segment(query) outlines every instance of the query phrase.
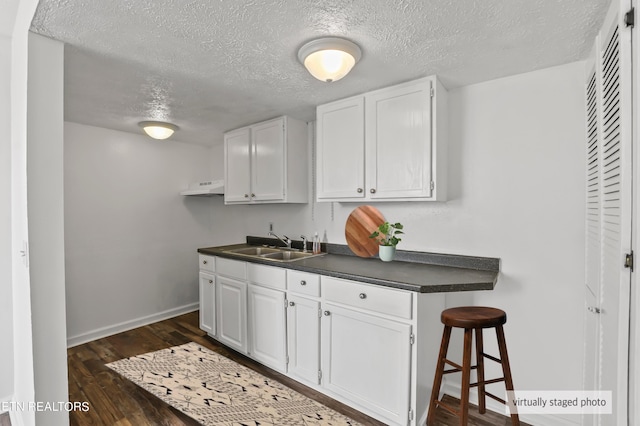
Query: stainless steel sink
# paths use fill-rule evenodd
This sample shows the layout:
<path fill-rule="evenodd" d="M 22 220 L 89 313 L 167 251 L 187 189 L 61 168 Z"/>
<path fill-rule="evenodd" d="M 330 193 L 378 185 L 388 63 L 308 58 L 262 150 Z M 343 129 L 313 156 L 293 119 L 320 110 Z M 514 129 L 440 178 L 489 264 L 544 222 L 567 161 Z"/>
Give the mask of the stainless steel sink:
<path fill-rule="evenodd" d="M 237 249 L 227 250 L 228 253 L 276 262 L 290 262 L 303 259 L 325 255 L 325 253 L 315 254 L 308 252 L 301 252 L 294 249 L 263 247 L 249 247 Z"/>
<path fill-rule="evenodd" d="M 250 247 L 246 248 L 230 250 L 228 252 L 242 255 L 253 256 L 259 256 L 264 255 L 270 253 L 278 253 L 282 250 L 276 248 L 260 247 Z"/>
<path fill-rule="evenodd" d="M 313 253 L 306 252 L 280 251 L 282 252 L 265 254 L 262 258 L 270 260 L 281 261 L 286 262 L 298 260 L 316 256 L 319 256 L 319 254 L 314 255 Z"/>

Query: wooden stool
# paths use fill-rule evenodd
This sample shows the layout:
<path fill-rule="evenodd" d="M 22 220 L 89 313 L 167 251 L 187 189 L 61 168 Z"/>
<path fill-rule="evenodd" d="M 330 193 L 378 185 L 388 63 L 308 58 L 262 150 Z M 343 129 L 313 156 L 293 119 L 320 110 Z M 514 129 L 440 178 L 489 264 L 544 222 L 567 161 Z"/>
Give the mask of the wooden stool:
<path fill-rule="evenodd" d="M 504 381 L 506 390 L 513 390 L 513 384 L 509 364 L 505 339 L 502 325 L 506 323 L 506 312 L 496 308 L 471 306 L 467 307 L 460 307 L 444 310 L 441 315 L 441 320 L 444 325 L 444 329 L 427 419 L 427 426 L 434 425 L 436 408 L 439 406 L 460 417 L 460 425 L 468 425 L 469 389 L 478 386 L 478 407 L 481 414 L 486 413 L 485 395 L 505 404 L 504 400 L 486 391 L 485 385 Z M 459 410 L 449 406 L 438 400 L 443 375 L 456 372 L 462 372 L 461 398 Z M 446 359 L 452 327 L 464 328 L 463 366 Z M 484 353 L 482 332 L 483 328 L 495 328 L 500 354 L 500 359 L 494 357 Z M 484 361 L 485 357 L 501 364 L 504 377 L 490 380 L 484 380 Z M 472 334 L 475 329 L 476 341 L 476 365 L 471 367 L 471 356 Z M 470 383 L 470 373 L 472 369 L 476 369 L 477 375 L 477 383 Z M 519 425 L 518 413 L 511 412 L 512 425 Z M 445 363 L 455 367 L 444 371 Z"/>

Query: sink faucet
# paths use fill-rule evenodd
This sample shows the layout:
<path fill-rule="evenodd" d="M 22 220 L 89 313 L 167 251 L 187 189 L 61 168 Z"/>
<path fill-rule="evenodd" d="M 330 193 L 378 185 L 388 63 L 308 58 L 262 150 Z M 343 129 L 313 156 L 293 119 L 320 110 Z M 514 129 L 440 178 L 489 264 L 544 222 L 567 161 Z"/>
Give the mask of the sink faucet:
<path fill-rule="evenodd" d="M 291 248 L 292 240 L 288 237 L 285 235 L 282 236 L 285 238 L 282 238 L 277 235 L 274 232 L 270 231 L 269 231 L 268 235 L 276 238 L 285 244 L 287 248 Z"/>
<path fill-rule="evenodd" d="M 303 244 L 302 252 L 305 253 L 307 252 L 307 240 L 306 236 L 302 235 L 300 237 L 302 240 L 302 246 Z"/>

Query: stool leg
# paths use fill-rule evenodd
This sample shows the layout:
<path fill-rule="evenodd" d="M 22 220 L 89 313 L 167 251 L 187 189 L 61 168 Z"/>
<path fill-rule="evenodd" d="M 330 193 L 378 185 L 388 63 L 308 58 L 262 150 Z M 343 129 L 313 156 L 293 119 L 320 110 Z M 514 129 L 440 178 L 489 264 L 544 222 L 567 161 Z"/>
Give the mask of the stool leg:
<path fill-rule="evenodd" d="M 471 357 L 472 335 L 474 329 L 465 329 L 464 334 L 463 363 L 461 391 L 460 412 L 460 426 L 466 426 L 468 422 L 469 395 L 470 385 Z"/>
<path fill-rule="evenodd" d="M 478 387 L 478 405 L 480 414 L 484 414 L 486 411 L 486 403 L 485 390 L 484 379 L 485 381 L 484 372 L 484 366 L 483 343 L 483 330 L 480 328 L 475 329 L 476 343 L 476 362 L 477 368 L 476 368 Z"/>
<path fill-rule="evenodd" d="M 507 391 L 512 391 L 514 390 L 509 361 L 507 351 L 506 342 L 502 325 L 498 325 L 496 328 L 497 339 L 500 353 L 501 363 L 505 380 L 505 386 Z M 517 411 L 511 413 L 512 426 L 516 426 L 520 425 L 519 419 Z"/>
<path fill-rule="evenodd" d="M 435 420 L 435 413 L 437 406 L 436 401 L 438 400 L 443 374 L 447 352 L 451 334 L 451 326 L 445 326 L 443 333 L 440 350 L 438 358 L 430 402 L 429 407 L 427 421 L 427 426 L 433 425 Z"/>

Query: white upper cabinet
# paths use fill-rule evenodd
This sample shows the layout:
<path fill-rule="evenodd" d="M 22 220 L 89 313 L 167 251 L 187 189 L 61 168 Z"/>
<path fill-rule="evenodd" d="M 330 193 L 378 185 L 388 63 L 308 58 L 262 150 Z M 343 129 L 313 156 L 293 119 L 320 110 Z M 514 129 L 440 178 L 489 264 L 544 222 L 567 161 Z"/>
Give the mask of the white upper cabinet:
<path fill-rule="evenodd" d="M 368 138 L 366 164 L 369 198 L 427 198 L 431 197 L 431 113 L 431 80 L 404 86 L 380 90 L 366 96 L 366 133 Z"/>
<path fill-rule="evenodd" d="M 225 150 L 225 204 L 292 203 L 308 203 L 307 178 L 308 174 L 307 157 L 308 136 L 306 123 L 287 117 L 280 117 L 275 119 L 256 124 L 226 133 L 224 138 Z"/>
<path fill-rule="evenodd" d="M 446 199 L 446 125 L 447 93 L 436 77 L 432 76 L 367 93 L 317 107 L 317 201 L 442 201 Z"/>
<path fill-rule="evenodd" d="M 251 135 L 249 127 L 226 133 L 224 138 L 225 158 L 225 203 L 240 202 L 248 202 L 251 191 L 251 163 L 250 159 Z"/>
<path fill-rule="evenodd" d="M 364 100 L 363 96 L 357 96 L 317 107 L 317 198 L 324 200 L 357 198 L 362 199 L 364 195 L 364 160 L 365 150 L 364 127 Z"/>
<path fill-rule="evenodd" d="M 286 155 L 285 150 L 284 125 L 283 119 L 268 122 L 252 126 L 252 141 L 251 152 L 252 163 L 251 184 L 252 192 L 255 201 L 279 201 L 284 199 L 285 193 L 284 177 Z"/>

